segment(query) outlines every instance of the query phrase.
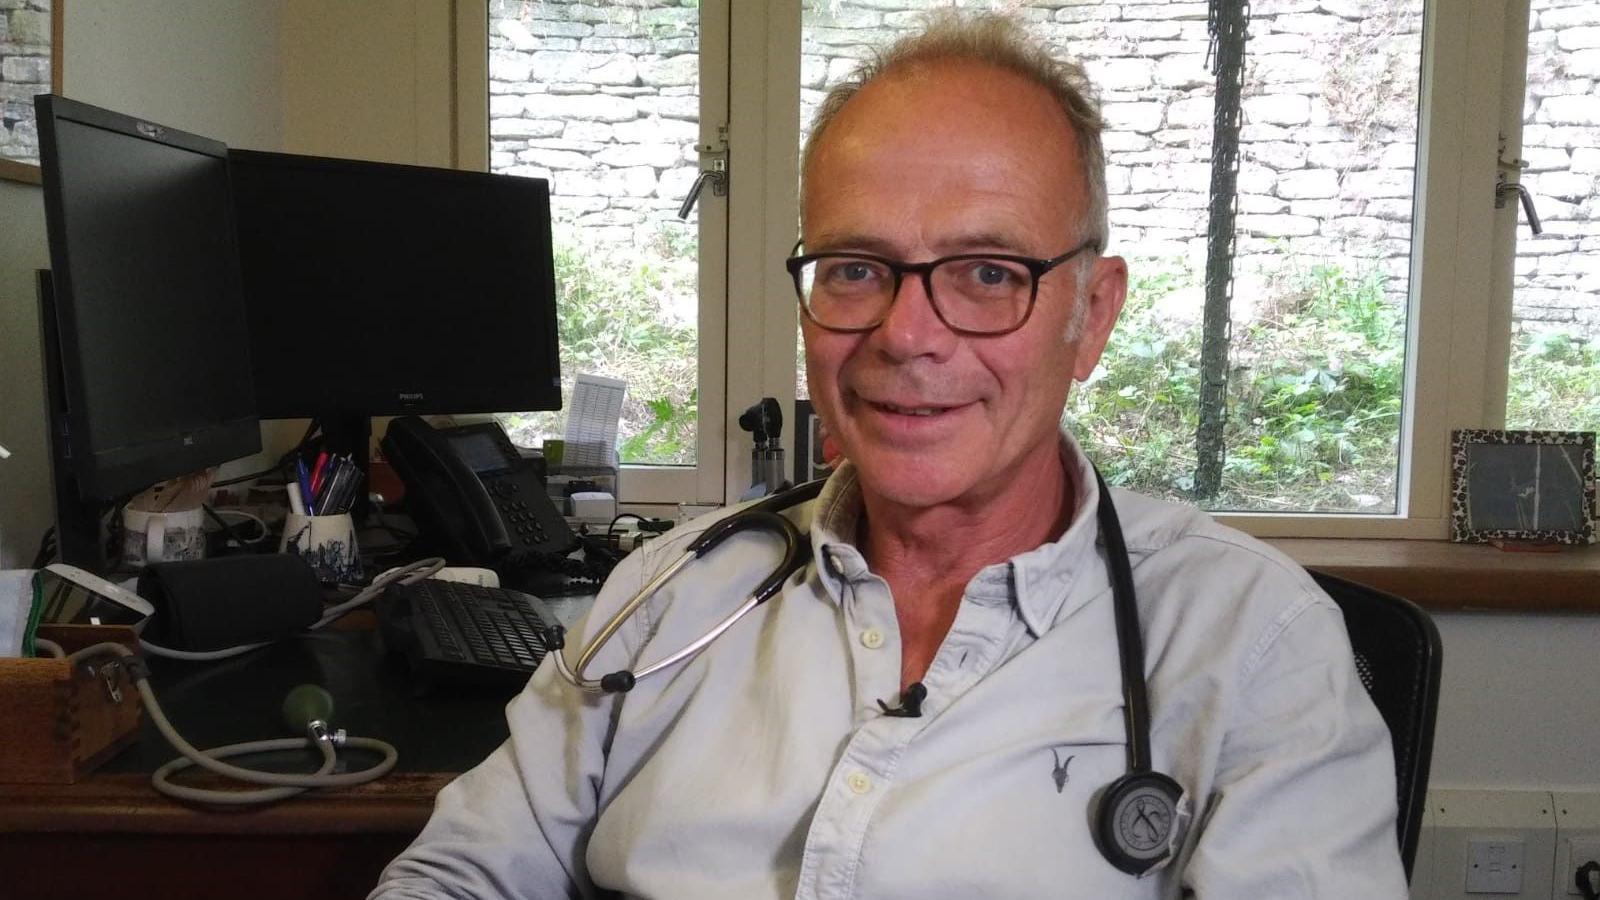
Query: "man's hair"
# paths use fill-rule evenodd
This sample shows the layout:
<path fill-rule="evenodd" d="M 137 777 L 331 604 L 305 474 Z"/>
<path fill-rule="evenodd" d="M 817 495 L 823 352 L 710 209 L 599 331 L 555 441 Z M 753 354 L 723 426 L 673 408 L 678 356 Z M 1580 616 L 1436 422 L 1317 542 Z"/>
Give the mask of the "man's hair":
<path fill-rule="evenodd" d="M 1002 14 L 945 9 L 927 14 L 923 30 L 907 35 L 863 61 L 847 80 L 831 87 L 817 111 L 801 158 L 804 173 L 825 131 L 846 103 L 868 83 L 884 75 L 920 65 L 964 61 L 984 64 L 1013 72 L 1049 91 L 1066 117 L 1075 137 L 1080 170 L 1086 186 L 1086 205 L 1079 228 L 1082 239 L 1094 239 L 1104 251 L 1109 228 L 1104 153 L 1101 138 L 1103 122 L 1093 88 L 1081 64 L 1054 58 L 1047 47 L 1026 34 L 1019 22 Z"/>

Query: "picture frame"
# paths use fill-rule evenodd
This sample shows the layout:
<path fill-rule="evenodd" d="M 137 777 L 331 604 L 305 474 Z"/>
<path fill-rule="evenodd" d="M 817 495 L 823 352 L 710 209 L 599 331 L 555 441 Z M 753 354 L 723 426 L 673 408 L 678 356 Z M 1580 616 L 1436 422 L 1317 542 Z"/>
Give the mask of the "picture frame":
<path fill-rule="evenodd" d="M 1595 542 L 1595 433 L 1588 432 L 1476 429 L 1452 430 L 1451 471 L 1451 540 L 1478 543 L 1504 541 L 1577 545 Z"/>
<path fill-rule="evenodd" d="M 47 93 L 63 94 L 63 6 L 66 0 L 24 0 L 18 4 L 0 10 L 0 18 L 5 18 L 5 40 L 0 40 L 0 62 L 15 61 L 4 69 L 12 73 L 24 73 L 25 80 L 7 83 L 0 75 L 0 83 L 22 88 L 22 92 L 14 91 L 0 92 L 0 179 L 38 185 L 42 180 L 38 162 L 37 130 L 35 125 L 32 94 Z M 39 77 L 47 72 L 47 79 Z"/>

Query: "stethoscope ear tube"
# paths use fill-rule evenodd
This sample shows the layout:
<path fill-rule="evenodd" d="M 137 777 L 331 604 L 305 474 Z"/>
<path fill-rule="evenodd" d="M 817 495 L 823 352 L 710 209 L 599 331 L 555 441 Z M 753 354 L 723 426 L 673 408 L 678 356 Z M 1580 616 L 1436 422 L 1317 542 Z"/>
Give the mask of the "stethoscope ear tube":
<path fill-rule="evenodd" d="M 786 518 L 769 510 L 755 508 L 720 520 L 708 529 L 688 546 L 686 552 L 701 558 L 732 534 L 749 530 L 765 530 L 777 534 L 785 543 L 784 553 L 780 564 L 757 587 L 752 594 L 758 604 L 770 599 L 797 568 L 796 564 L 803 547 L 809 551 L 809 542 L 800 535 L 797 528 Z"/>
<path fill-rule="evenodd" d="M 632 689 L 639 679 L 689 658 L 708 645 L 752 609 L 776 595 L 791 575 L 803 567 L 810 554 L 810 543 L 789 520 L 775 510 L 807 501 L 818 493 L 822 482 L 812 482 L 771 497 L 752 507 L 718 521 L 693 540 L 676 560 L 649 580 L 600 629 L 592 640 L 581 649 L 576 667 L 568 667 L 564 654 L 565 632 L 557 625 L 547 631 L 545 641 L 559 675 L 580 689 L 618 694 Z M 633 670 L 619 670 L 593 680 L 584 674 L 595 656 L 626 620 L 688 563 L 705 556 L 733 534 L 750 530 L 772 531 L 785 543 L 781 562 L 735 610 L 694 641 L 659 660 Z"/>

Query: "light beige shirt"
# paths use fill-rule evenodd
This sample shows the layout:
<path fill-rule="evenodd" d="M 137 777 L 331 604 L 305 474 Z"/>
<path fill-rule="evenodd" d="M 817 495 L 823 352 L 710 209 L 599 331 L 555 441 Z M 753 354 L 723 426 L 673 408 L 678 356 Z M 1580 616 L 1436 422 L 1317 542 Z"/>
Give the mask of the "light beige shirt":
<path fill-rule="evenodd" d="M 1073 524 L 1060 539 L 978 572 L 924 680 L 928 693 L 921 718 L 886 717 L 876 702 L 899 694 L 900 644 L 892 597 L 854 545 L 861 505 L 855 472 L 847 465 L 831 478 L 810 519 L 815 561 L 699 656 L 616 697 L 579 693 L 544 664 L 507 710 L 511 738 L 483 764 L 446 787 L 420 838 L 388 868 L 373 898 L 621 896 L 703 900 L 1034 897 L 1129 898 L 1404 898 L 1406 887 L 1397 849 L 1395 784 L 1388 732 L 1358 680 L 1340 611 L 1295 563 L 1196 511 L 1114 491 L 1133 566 L 1150 688 L 1154 765 L 1183 784 L 1194 818 L 1175 835 L 1176 860 L 1140 880 L 1112 868 L 1093 844 L 1089 812 L 1097 792 L 1126 771 L 1123 706 L 1108 573 L 1095 516 L 1098 495 L 1090 466 L 1068 438 L 1063 448 L 1078 487 Z M 622 629 L 590 673 L 636 667 L 684 645 L 732 609 L 777 561 L 776 541 L 745 533 L 690 566 Z M 644 547 L 621 564 L 567 644 L 569 662 L 589 634 L 710 523 L 702 519 Z"/>

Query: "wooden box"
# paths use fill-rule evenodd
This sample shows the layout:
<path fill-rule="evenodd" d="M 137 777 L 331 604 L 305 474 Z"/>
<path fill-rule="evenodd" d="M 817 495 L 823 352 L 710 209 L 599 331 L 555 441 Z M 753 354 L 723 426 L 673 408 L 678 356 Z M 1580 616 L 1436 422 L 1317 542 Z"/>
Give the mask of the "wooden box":
<path fill-rule="evenodd" d="M 73 784 L 138 739 L 141 709 L 138 693 L 122 665 L 107 666 L 118 658 L 107 655 L 75 669 L 64 659 L 0 658 L 0 783 Z M 104 641 L 113 641 L 137 649 L 137 635 L 127 626 L 41 625 L 37 636 L 58 642 L 67 653 Z"/>

